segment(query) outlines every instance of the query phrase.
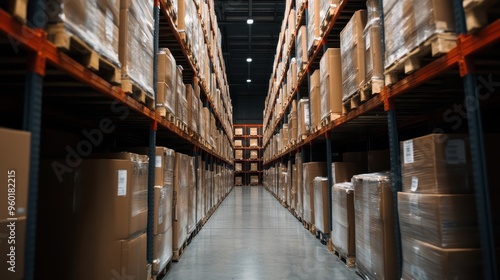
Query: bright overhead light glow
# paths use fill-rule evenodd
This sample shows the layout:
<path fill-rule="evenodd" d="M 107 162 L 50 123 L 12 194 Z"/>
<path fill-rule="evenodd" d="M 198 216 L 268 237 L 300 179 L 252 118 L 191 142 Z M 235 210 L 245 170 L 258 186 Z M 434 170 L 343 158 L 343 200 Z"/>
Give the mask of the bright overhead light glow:
<path fill-rule="evenodd" d="M 247 83 L 251 83 L 251 79 L 247 79 Z"/>
<path fill-rule="evenodd" d="M 252 19 L 247 19 L 247 24 L 253 24 L 254 22 L 254 20 Z"/>
<path fill-rule="evenodd" d="M 252 58 L 247 58 L 246 61 L 248 62 L 252 62 Z"/>

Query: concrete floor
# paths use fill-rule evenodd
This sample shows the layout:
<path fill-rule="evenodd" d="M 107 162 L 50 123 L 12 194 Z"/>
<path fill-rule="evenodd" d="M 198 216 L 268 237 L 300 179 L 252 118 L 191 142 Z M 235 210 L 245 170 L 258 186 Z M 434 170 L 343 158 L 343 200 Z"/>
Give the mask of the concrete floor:
<path fill-rule="evenodd" d="M 164 280 L 179 279 L 212 279 L 216 280 L 225 279 L 251 280 L 264 279 L 361 279 L 355 275 L 354 270 L 350 269 L 303 227 L 301 223 L 283 207 L 263 187 L 235 187 L 188 247 L 178 263 L 174 263 Z"/>

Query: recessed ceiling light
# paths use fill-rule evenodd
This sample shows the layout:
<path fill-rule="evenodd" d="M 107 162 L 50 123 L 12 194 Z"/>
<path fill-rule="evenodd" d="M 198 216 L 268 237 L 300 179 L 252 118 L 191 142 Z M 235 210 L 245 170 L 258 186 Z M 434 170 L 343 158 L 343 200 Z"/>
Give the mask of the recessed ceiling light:
<path fill-rule="evenodd" d="M 247 24 L 253 24 L 254 22 L 254 20 L 252 19 L 247 19 Z"/>
<path fill-rule="evenodd" d="M 246 61 L 248 62 L 252 62 L 252 58 L 247 58 Z"/>
<path fill-rule="evenodd" d="M 251 83 L 251 79 L 247 79 L 247 83 Z"/>

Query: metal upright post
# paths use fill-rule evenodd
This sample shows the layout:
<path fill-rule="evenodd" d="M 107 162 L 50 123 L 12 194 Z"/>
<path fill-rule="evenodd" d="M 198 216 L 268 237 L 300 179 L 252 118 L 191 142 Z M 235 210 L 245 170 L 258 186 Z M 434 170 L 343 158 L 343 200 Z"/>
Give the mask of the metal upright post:
<path fill-rule="evenodd" d="M 43 79 L 45 72 L 45 59 L 41 53 L 30 54 L 30 59 L 28 62 L 28 72 L 25 80 L 23 130 L 31 132 L 29 173 L 28 186 L 28 200 L 27 221 L 25 243 L 25 255 L 24 274 L 26 280 L 33 280 L 35 276 L 35 256 L 37 213 L 38 201 L 40 149 L 41 133 L 42 105 Z M 45 1 L 39 0 L 33 0 L 28 11 L 28 23 L 31 28 L 44 28 L 46 16 L 45 13 Z"/>
<path fill-rule="evenodd" d="M 499 279 L 496 257 L 493 225 L 489 193 L 487 170 L 482 123 L 480 106 L 479 105 L 474 108 L 467 108 L 467 116 L 472 163 L 476 205 L 478 220 L 482 255 L 483 279 Z M 460 65 L 461 74 L 464 80 L 465 101 L 474 101 L 474 104 L 479 103 L 477 83 L 473 68 L 473 61 L 471 57 L 466 57 L 462 65 Z M 457 34 L 463 34 L 467 33 L 466 21 L 464 13 L 462 1 L 454 0 L 454 9 Z"/>

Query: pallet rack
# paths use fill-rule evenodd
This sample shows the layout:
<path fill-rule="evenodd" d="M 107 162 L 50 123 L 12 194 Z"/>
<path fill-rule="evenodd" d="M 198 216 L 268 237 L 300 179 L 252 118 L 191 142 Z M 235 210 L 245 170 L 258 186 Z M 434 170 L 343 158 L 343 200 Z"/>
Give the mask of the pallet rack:
<path fill-rule="evenodd" d="M 262 124 L 234 124 L 235 131 L 238 129 L 242 129 L 243 134 L 239 135 L 234 134 L 234 140 L 242 140 L 242 147 L 237 147 L 235 146 L 234 150 L 242 150 L 243 154 L 243 159 L 234 159 L 235 165 L 239 162 L 242 166 L 242 171 L 235 171 L 235 176 L 242 176 L 242 185 L 250 185 L 251 183 L 250 176 L 259 176 L 258 185 L 262 185 L 262 161 L 263 163 L 262 154 Z M 251 159 L 249 154 L 251 150 L 259 152 L 257 159 Z M 250 135 L 250 128 L 254 128 L 258 130 L 256 135 Z M 257 141 L 257 146 L 250 146 L 250 139 L 253 139 Z M 253 163 L 257 164 L 257 170 L 252 171 L 250 166 Z"/>
<path fill-rule="evenodd" d="M 96 128 L 103 119 L 111 121 L 116 129 L 112 133 L 112 141 L 103 145 L 114 146 L 118 143 L 126 145 L 140 145 L 152 147 L 159 145 L 165 145 L 178 151 L 194 156 L 196 168 L 199 164 L 196 159 L 201 155 L 205 162 L 207 170 L 215 170 L 215 166 L 232 167 L 232 108 L 228 93 L 222 96 L 222 112 L 215 107 L 215 96 L 209 91 L 210 81 L 202 81 L 201 99 L 215 116 L 218 129 L 223 131 L 229 142 L 231 151 L 226 154 L 216 150 L 205 141 L 189 131 L 179 128 L 172 122 L 162 117 L 158 113 L 130 97 L 118 86 L 111 84 L 55 47 L 47 38 L 44 26 L 48 11 L 44 0 L 29 0 L 26 24 L 0 8 L 0 42 L 1 55 L 0 70 L 3 74 L 0 80 L 4 92 L 3 97 L 4 105 L 0 113 L 3 118 L 2 125 L 31 132 L 30 171 L 28 190 L 28 204 L 24 277 L 29 280 L 35 278 L 35 246 L 36 236 L 39 164 L 42 151 L 41 146 L 42 133 L 49 129 L 61 129 L 72 132 L 81 133 L 82 129 Z M 197 66 L 186 52 L 186 47 L 166 8 L 165 1 L 154 0 L 154 15 L 154 90 L 156 94 L 157 68 L 157 55 L 159 47 L 169 47 L 178 64 L 185 69 L 184 82 L 192 84 L 194 79 L 198 75 Z M 155 149 L 150 149 L 148 177 L 148 218 L 147 262 L 151 264 L 153 256 L 153 241 L 152 236 L 154 193 Z M 219 88 L 227 86 L 227 79 L 224 72 L 218 73 L 216 81 Z M 210 55 L 210 73 L 218 72 L 214 65 L 214 57 Z M 216 55 L 224 68 L 221 50 L 217 49 Z M 204 43 L 208 42 L 206 30 Z M 212 30 L 217 30 L 214 21 Z M 94 150 L 102 148 L 97 145 Z"/>
<path fill-rule="evenodd" d="M 396 238 L 400 239 L 397 211 L 397 192 L 401 190 L 401 170 L 399 141 L 421 135 L 418 130 L 440 132 L 450 129 L 450 124 L 445 120 L 441 123 L 435 120 L 442 118 L 447 107 L 454 102 L 473 102 L 474 109 L 468 110 L 461 118 L 467 127 L 460 127 L 463 132 L 468 132 L 472 157 L 476 203 L 480 234 L 484 279 L 498 279 L 498 272 L 496 266 L 495 246 L 493 236 L 492 211 L 489 194 L 493 186 L 488 187 L 486 161 L 483 131 L 499 132 L 486 116 L 494 116 L 494 111 L 498 106 L 498 97 L 492 96 L 485 102 L 481 102 L 480 90 L 494 92 L 491 75 L 498 74 L 486 61 L 500 62 L 497 56 L 493 55 L 500 42 L 500 21 L 497 14 L 486 27 L 474 34 L 468 34 L 462 0 L 453 0 L 458 45 L 446 54 L 434 60 L 412 74 L 405 76 L 393 85 L 385 87 L 380 94 L 373 97 L 355 109 L 343 115 L 277 155 L 265 159 L 264 164 L 265 169 L 275 163 L 291 160 L 296 152 L 302 152 L 302 161 L 321 158 L 316 151 L 326 151 L 327 166 L 331 166 L 333 148 L 340 152 L 344 148 L 356 148 L 352 141 L 357 142 L 369 149 L 387 144 L 390 150 L 392 189 L 394 196 L 396 232 Z M 328 47 L 339 47 L 339 34 L 355 10 L 366 8 L 365 1 L 345 0 L 339 2 L 337 8 L 327 23 L 326 29 L 309 57 L 306 69 L 297 79 L 297 84 L 288 99 L 284 101 L 282 112 L 272 121 L 279 87 L 284 83 L 285 75 L 276 78 L 278 60 L 287 68 L 294 45 L 290 44 L 284 54 L 279 46 L 274 65 L 273 77 L 278 81 L 277 89 L 270 88 L 263 122 L 265 130 L 263 144 L 265 150 L 269 145 L 270 139 L 286 121 L 286 117 L 292 100 L 308 96 L 310 75 L 314 69 L 318 69 L 319 59 Z M 307 25 L 307 14 L 296 6 L 298 22 Z M 401 244 L 397 245 L 399 278 L 402 265 Z M 382 23 L 382 46 L 384 46 L 383 12 L 383 4 L 380 0 L 380 8 Z M 331 169 L 327 167 L 329 186 L 332 181 Z M 283 30 L 290 10 L 286 9 Z M 293 38 L 296 37 L 300 24 L 297 24 Z M 488 74 L 489 84 L 485 79 L 481 74 Z M 283 42 L 284 34 L 278 41 Z M 474 64 L 484 66 L 474 68 Z"/>

